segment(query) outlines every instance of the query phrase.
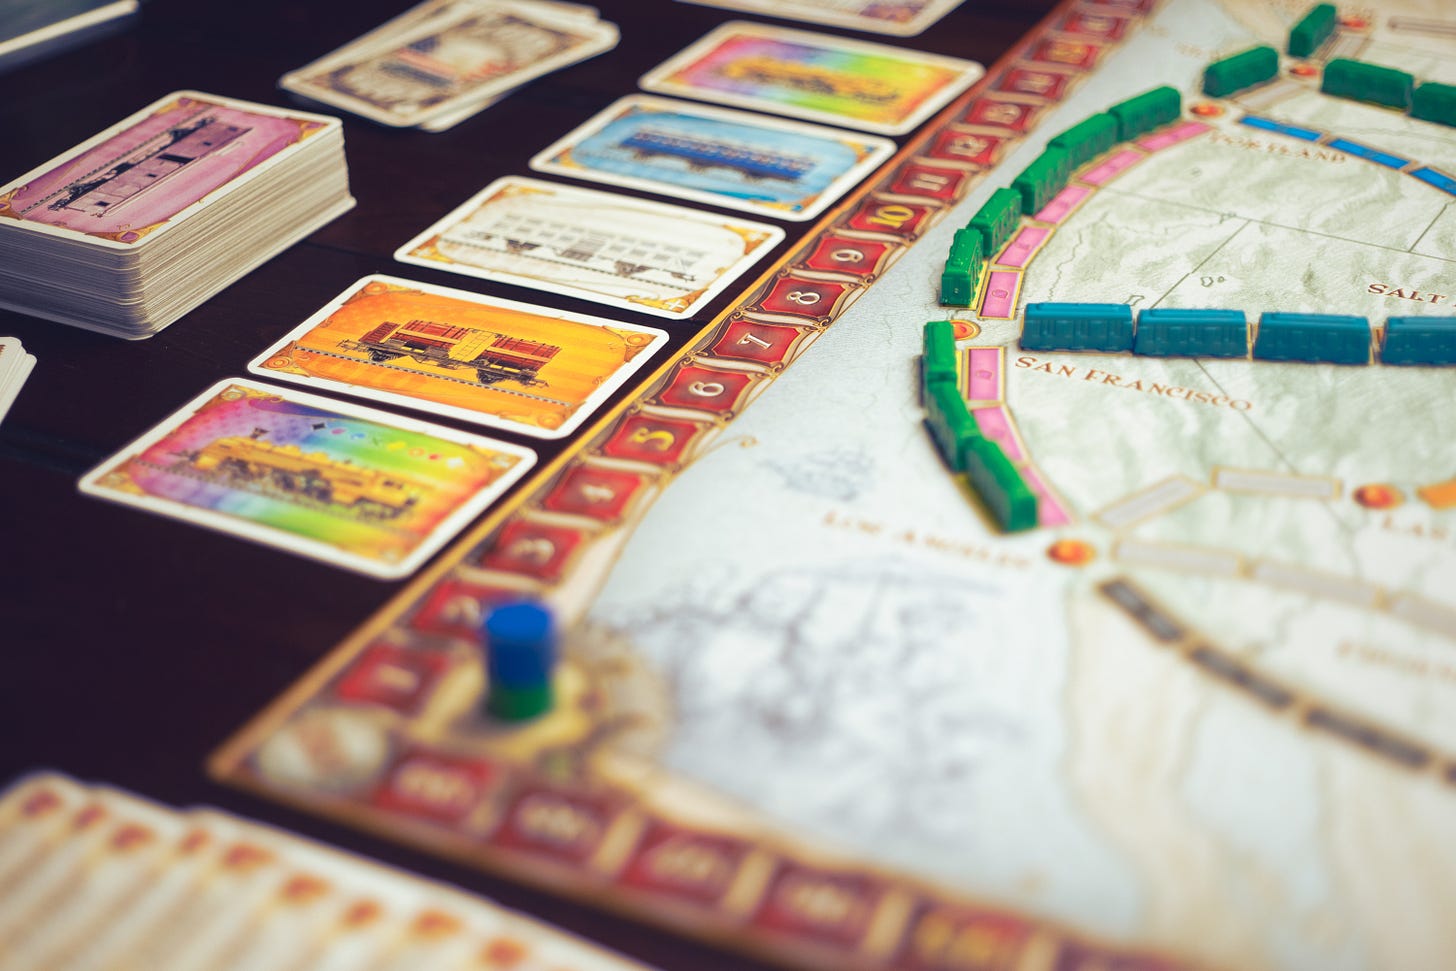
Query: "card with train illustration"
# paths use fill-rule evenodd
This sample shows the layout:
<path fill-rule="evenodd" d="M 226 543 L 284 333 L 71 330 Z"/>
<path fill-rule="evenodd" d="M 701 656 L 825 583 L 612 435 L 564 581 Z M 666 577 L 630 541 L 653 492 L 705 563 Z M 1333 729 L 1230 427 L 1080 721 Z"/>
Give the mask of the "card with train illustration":
<path fill-rule="evenodd" d="M 687 319 L 773 249 L 785 236 L 778 227 L 745 219 L 514 176 L 500 178 L 397 251 L 394 257 L 403 262 L 544 290 L 618 307 L 676 319 Z"/>
<path fill-rule="evenodd" d="M 561 438 L 575 429 L 654 354 L 668 336 L 661 330 L 559 311 L 381 275 L 362 278 L 248 365 L 252 373 L 544 438 Z"/>
<path fill-rule="evenodd" d="M 124 251 L 186 219 L 225 193 L 235 192 L 294 153 L 307 140 L 341 124 L 336 118 L 255 104 L 192 91 L 178 91 L 163 98 L 0 189 L 0 221 L 43 235 L 63 238 L 81 235 L 98 247 Z"/>
<path fill-rule="evenodd" d="M 666 98 L 632 94 L 618 100 L 530 160 L 532 170 L 647 191 L 791 221 L 804 221 L 820 214 L 894 153 L 894 143 L 884 138 Z"/>
<path fill-rule="evenodd" d="M 406 576 L 498 498 L 536 462 L 534 452 L 518 446 L 300 392 L 239 379 L 221 381 L 89 473 L 80 483 L 81 492 L 275 546 L 384 579 Z"/>
<path fill-rule="evenodd" d="M 722 25 L 642 77 L 639 86 L 654 93 L 697 99 L 892 135 L 907 133 L 985 74 L 977 62 L 835 36 L 735 20 Z"/>

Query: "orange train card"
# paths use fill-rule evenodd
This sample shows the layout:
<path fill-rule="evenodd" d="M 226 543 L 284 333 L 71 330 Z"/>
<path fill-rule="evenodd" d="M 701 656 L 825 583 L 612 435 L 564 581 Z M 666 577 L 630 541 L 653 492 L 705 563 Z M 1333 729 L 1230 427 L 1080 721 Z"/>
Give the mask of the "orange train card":
<path fill-rule="evenodd" d="M 363 278 L 248 365 L 252 373 L 545 438 L 560 438 L 575 429 L 667 340 L 661 330 L 543 308 L 375 274 Z"/>

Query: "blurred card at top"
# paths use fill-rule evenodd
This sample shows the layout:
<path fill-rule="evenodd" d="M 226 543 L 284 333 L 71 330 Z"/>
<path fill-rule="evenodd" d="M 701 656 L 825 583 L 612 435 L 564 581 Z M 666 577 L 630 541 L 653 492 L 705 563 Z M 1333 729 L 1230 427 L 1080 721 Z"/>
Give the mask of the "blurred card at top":
<path fill-rule="evenodd" d="M 905 134 L 985 74 L 982 66 L 974 62 L 829 35 L 737 21 L 724 24 L 644 76 L 639 83 L 644 90 L 769 112 L 890 135 Z"/>
<path fill-rule="evenodd" d="M 419 125 L 479 108 L 527 81 L 614 48 L 619 37 L 615 25 L 597 19 L 586 9 L 566 4 L 483 0 L 430 0 L 307 66 L 284 76 L 279 85 L 298 95 L 346 110 L 383 124 L 400 127 Z"/>

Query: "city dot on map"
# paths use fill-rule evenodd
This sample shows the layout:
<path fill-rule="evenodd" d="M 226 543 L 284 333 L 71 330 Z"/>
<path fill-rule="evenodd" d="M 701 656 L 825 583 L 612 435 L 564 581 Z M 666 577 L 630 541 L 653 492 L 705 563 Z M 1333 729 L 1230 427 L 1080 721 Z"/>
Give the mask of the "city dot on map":
<path fill-rule="evenodd" d="M 1387 509 L 1396 507 L 1403 502 L 1403 494 L 1393 486 L 1382 484 L 1368 484 L 1355 489 L 1352 495 L 1355 501 L 1362 506 L 1372 509 Z"/>
<path fill-rule="evenodd" d="M 1070 566 L 1083 566 L 1091 562 L 1096 556 L 1096 549 L 1088 543 L 1080 540 L 1058 540 L 1050 545 L 1046 552 L 1047 558 L 1059 564 Z"/>

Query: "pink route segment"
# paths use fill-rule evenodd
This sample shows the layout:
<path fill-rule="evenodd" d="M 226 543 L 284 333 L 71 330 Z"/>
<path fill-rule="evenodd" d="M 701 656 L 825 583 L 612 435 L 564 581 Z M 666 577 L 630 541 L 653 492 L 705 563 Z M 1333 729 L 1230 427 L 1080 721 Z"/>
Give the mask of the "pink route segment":
<path fill-rule="evenodd" d="M 1072 520 L 1050 489 L 1042 479 L 1039 472 L 1028 465 L 1018 470 L 1030 489 L 1038 496 L 1038 521 L 1041 526 L 1052 527 L 1070 524 Z"/>
<path fill-rule="evenodd" d="M 1208 131 L 1211 126 L 1195 121 L 1189 121 L 1167 131 L 1148 136 L 1138 141 L 1137 144 L 1151 152 L 1159 151 Z"/>
<path fill-rule="evenodd" d="M 1050 230 L 1039 227 L 1026 227 L 1021 229 L 1006 247 L 995 262 L 999 265 L 1021 268 L 1025 266 L 1050 234 Z M 1091 191 L 1083 189 L 1084 194 Z M 1055 204 L 1055 200 L 1049 207 Z"/>
<path fill-rule="evenodd" d="M 983 436 L 999 444 L 1009 459 L 1016 463 L 1025 462 L 1026 456 L 1022 450 L 1012 425 L 1011 420 L 1003 406 L 977 409 L 971 412 Z"/>
<path fill-rule="evenodd" d="M 1073 184 L 1068 186 L 1059 193 L 1038 213 L 1033 218 L 1038 221 L 1059 224 L 1092 192 L 1090 188 Z M 1025 264 L 1013 264 L 1021 267 Z"/>
<path fill-rule="evenodd" d="M 1013 317 L 1022 275 L 1019 270 L 994 270 L 989 273 L 979 315 L 984 318 L 995 319 L 1009 319 Z"/>
<path fill-rule="evenodd" d="M 1080 182 L 1095 186 L 1101 186 L 1135 164 L 1146 156 L 1143 152 L 1127 149 L 1117 153 L 1087 172 L 1077 177 Z"/>
<path fill-rule="evenodd" d="M 998 347 L 974 347 L 969 350 L 967 368 L 969 376 L 968 385 L 968 398 L 972 401 L 1002 401 L 1002 384 L 1003 359 L 1002 348 Z"/>

